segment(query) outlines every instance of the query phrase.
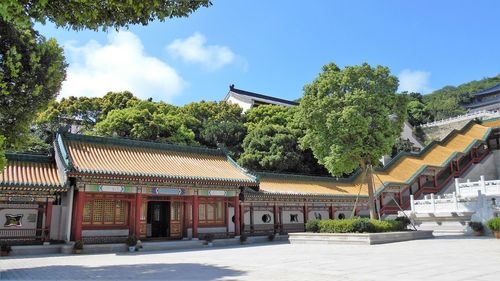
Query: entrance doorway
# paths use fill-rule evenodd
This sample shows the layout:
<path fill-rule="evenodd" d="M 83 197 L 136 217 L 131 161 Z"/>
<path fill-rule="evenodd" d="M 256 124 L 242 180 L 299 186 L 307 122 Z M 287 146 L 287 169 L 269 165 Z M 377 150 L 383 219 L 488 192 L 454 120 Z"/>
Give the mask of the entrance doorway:
<path fill-rule="evenodd" d="M 170 237 L 170 202 L 148 202 L 147 219 L 147 237 L 156 238 Z"/>

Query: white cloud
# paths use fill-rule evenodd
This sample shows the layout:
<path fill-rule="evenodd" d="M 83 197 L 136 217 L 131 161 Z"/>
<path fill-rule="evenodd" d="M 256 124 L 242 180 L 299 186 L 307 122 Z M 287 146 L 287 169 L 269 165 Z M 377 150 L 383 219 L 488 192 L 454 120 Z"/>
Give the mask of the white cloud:
<path fill-rule="evenodd" d="M 429 79 L 431 74 L 430 72 L 421 71 L 417 70 L 404 69 L 398 76 L 399 80 L 399 91 L 418 92 L 423 94 L 427 93 L 431 91 Z"/>
<path fill-rule="evenodd" d="M 66 54 L 69 60 L 69 66 L 66 80 L 63 84 L 60 97 L 75 96 L 87 96 L 92 97 L 101 96 L 110 91 L 121 91 L 128 90 L 140 98 L 145 99 L 151 97 L 156 100 L 171 101 L 172 97 L 180 93 L 185 85 L 184 81 L 174 69 L 159 59 L 145 54 L 142 43 L 138 37 L 132 33 L 127 31 L 109 33 L 107 42 L 104 46 L 93 40 L 82 46 L 76 46 L 76 42 L 70 42 L 65 45 Z"/>
<path fill-rule="evenodd" d="M 231 49 L 225 46 L 213 45 L 206 45 L 206 37 L 200 33 L 196 32 L 190 37 L 183 39 L 177 39 L 167 46 L 166 49 L 171 56 L 175 58 L 180 58 L 187 62 L 201 64 L 209 70 L 215 70 L 232 63 L 236 61 L 236 56 Z"/>

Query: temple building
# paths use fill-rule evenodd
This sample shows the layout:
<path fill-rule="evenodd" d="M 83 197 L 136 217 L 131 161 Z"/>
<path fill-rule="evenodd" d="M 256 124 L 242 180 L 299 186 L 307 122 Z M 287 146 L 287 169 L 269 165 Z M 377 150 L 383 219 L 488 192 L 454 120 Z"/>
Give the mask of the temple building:
<path fill-rule="evenodd" d="M 353 216 L 368 216 L 368 199 L 366 182 L 359 171 L 348 178 L 338 178 L 247 171 L 238 165 L 221 149 L 175 145 L 126 139 L 68 134 L 58 134 L 54 143 L 54 154 L 47 156 L 7 153 L 7 165 L 0 174 L 0 239 L 22 243 L 36 243 L 49 240 L 64 241 L 82 240 L 88 243 L 104 243 L 124 241 L 127 236 L 133 234 L 144 240 L 195 239 L 210 233 L 217 237 L 234 237 L 242 234 L 255 235 L 304 231 L 306 221 L 313 219 L 344 219 Z M 476 168 L 484 169 L 491 152 L 500 148 L 500 121 L 495 119 L 478 123 L 471 121 L 462 129 L 451 132 L 444 140 L 431 143 L 418 153 L 401 153 L 384 166 L 374 170 L 374 183 L 377 211 L 382 218 L 393 216 L 400 210 L 409 208 L 411 197 L 418 199 L 429 193 L 446 192 L 456 178 Z"/>
<path fill-rule="evenodd" d="M 470 103 L 464 105 L 470 112 L 483 111 L 483 110 L 490 111 L 500 111 L 500 84 L 492 87 L 478 92 L 472 93 L 472 99 Z"/>

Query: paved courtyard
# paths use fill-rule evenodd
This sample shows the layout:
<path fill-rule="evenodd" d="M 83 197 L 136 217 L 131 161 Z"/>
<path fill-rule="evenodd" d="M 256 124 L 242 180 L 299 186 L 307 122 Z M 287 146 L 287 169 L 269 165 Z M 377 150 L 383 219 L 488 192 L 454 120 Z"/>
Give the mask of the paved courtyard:
<path fill-rule="evenodd" d="M 371 246 L 325 245 L 293 245 L 275 242 L 271 243 L 198 250 L 89 255 L 53 255 L 30 257 L 19 257 L 1 258 L 0 263 L 0 280 L 76 280 L 81 279 L 104 280 L 269 280 L 327 280 L 331 281 L 352 280 L 439 280 L 496 281 L 500 280 L 500 240 L 488 238 L 477 239 L 449 238 L 441 238 Z"/>

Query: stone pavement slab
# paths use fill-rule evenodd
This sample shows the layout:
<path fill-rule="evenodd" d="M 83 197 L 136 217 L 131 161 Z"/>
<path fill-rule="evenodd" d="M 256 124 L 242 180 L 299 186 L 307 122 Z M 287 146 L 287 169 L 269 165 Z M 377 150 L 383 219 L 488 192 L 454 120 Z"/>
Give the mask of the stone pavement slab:
<path fill-rule="evenodd" d="M 287 244 L 278 242 L 197 250 L 149 252 L 89 255 L 55 255 L 2 258 L 0 262 L 0 280 L 191 280 L 345 280 L 365 281 L 370 280 L 439 280 L 496 281 L 500 280 L 500 240 L 484 238 L 442 237 L 437 239 L 421 240 L 379 245 L 317 245 Z"/>

